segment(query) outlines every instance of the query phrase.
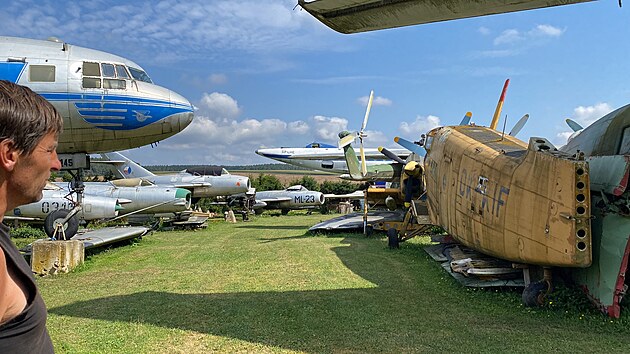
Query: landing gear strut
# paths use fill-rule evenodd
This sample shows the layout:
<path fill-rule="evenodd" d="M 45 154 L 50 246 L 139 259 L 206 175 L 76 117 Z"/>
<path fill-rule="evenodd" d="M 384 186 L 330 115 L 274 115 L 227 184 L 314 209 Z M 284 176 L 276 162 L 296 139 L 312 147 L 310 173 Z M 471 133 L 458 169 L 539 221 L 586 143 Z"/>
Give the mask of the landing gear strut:
<path fill-rule="evenodd" d="M 46 218 L 44 228 L 48 236 L 54 240 L 68 240 L 74 236 L 78 230 L 78 218 L 77 214 L 82 210 L 84 188 L 83 179 L 83 171 L 90 168 L 90 163 L 89 156 L 85 154 L 60 154 L 58 156 L 61 163 L 61 170 L 69 172 L 73 178 L 70 187 L 70 191 L 69 195 L 76 192 L 77 198 L 74 208 L 70 210 L 64 209 L 53 211 Z"/>

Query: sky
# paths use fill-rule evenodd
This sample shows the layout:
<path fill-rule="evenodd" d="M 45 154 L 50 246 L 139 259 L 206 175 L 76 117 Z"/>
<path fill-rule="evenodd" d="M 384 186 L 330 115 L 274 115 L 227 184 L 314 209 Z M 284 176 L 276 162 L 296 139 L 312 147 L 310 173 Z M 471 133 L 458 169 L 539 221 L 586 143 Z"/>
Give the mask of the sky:
<path fill-rule="evenodd" d="M 370 89 L 375 97 L 366 131 L 365 146 L 395 147 L 394 136 L 417 140 L 420 135 L 437 126 L 458 124 L 467 111 L 472 111 L 475 124 L 488 126 L 505 80 L 510 79 L 500 126 L 507 115 L 506 132 L 526 113 L 531 117 L 517 138 L 527 141 L 532 136 L 544 137 L 560 147 L 571 133 L 564 121 L 568 117 L 586 126 L 612 110 L 630 103 L 630 10 L 609 0 L 347 35 L 331 30 L 296 5 L 298 0 L 171 0 L 157 1 L 55 0 L 0 1 L 0 35 L 42 39 L 54 36 L 70 44 L 105 51 L 133 60 L 145 69 L 155 83 L 181 94 L 197 108 L 193 123 L 180 133 L 160 142 L 156 147 L 147 146 L 122 152 L 143 165 L 194 164 L 245 165 L 275 162 L 255 154 L 255 149 L 267 147 L 300 147 L 315 141 L 335 144 L 340 130 L 360 130 Z"/>

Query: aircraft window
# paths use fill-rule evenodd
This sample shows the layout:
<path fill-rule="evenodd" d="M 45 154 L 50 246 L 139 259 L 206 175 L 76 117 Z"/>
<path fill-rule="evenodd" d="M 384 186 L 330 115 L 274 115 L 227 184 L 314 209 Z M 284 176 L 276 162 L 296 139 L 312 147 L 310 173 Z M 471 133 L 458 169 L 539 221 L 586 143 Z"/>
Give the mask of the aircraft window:
<path fill-rule="evenodd" d="M 619 148 L 618 154 L 630 154 L 630 127 L 626 127 L 625 129 L 624 127 L 623 134 L 621 144 Z"/>
<path fill-rule="evenodd" d="M 115 77 L 115 72 L 114 65 L 112 64 L 102 63 L 101 66 L 102 72 L 102 76 L 105 77 Z"/>
<path fill-rule="evenodd" d="M 117 76 L 119 78 L 129 79 L 130 77 L 125 68 L 123 65 L 115 65 Z"/>
<path fill-rule="evenodd" d="M 54 65 L 29 65 L 29 82 L 55 82 L 55 69 L 56 69 Z"/>
<path fill-rule="evenodd" d="M 126 89 L 126 84 L 125 80 L 113 79 L 103 79 L 103 88 L 108 89 Z"/>
<path fill-rule="evenodd" d="M 101 88 L 101 82 L 100 78 L 83 77 L 83 88 Z"/>
<path fill-rule="evenodd" d="M 101 76 L 99 63 L 85 62 L 83 64 L 83 75 L 86 76 Z"/>
<path fill-rule="evenodd" d="M 432 142 L 433 140 L 433 136 L 427 136 L 425 142 L 424 141 L 424 146 L 427 151 L 431 149 Z"/>
<path fill-rule="evenodd" d="M 129 67 L 129 70 L 133 78 L 139 81 L 147 82 L 148 83 L 152 83 L 152 82 L 148 75 L 143 71 L 139 69 Z"/>

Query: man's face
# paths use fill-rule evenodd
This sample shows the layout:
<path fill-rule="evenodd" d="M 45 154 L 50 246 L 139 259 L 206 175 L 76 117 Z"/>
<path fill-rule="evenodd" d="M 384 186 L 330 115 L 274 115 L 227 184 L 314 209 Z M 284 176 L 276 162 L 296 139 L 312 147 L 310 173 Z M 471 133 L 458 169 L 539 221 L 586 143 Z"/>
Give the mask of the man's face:
<path fill-rule="evenodd" d="M 10 198 L 15 205 L 9 207 L 14 207 L 38 201 L 43 197 L 42 192 L 50 175 L 51 170 L 58 171 L 61 167 L 56 153 L 57 141 L 57 134 L 51 133 L 44 136 L 32 153 L 28 154 L 21 154 L 11 177 L 11 194 Z"/>

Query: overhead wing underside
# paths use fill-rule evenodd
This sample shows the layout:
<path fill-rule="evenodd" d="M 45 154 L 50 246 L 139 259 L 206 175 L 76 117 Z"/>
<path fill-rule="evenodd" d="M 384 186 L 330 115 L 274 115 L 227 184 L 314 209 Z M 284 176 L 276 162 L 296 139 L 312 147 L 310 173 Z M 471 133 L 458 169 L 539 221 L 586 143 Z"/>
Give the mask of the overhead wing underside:
<path fill-rule="evenodd" d="M 457 19 L 504 13 L 593 1 L 595 0 L 316 0 L 312 1 L 298 0 L 300 6 L 323 23 L 334 30 L 343 33 L 353 33 Z"/>

